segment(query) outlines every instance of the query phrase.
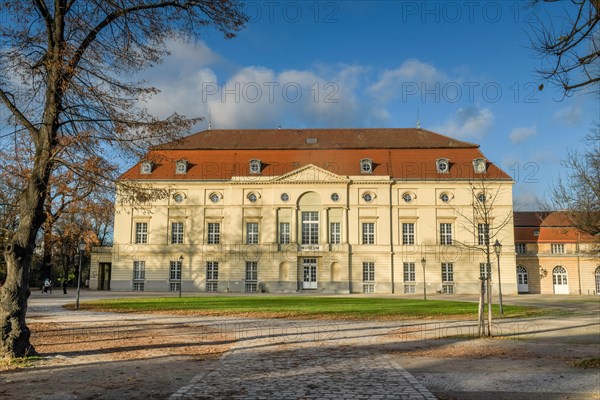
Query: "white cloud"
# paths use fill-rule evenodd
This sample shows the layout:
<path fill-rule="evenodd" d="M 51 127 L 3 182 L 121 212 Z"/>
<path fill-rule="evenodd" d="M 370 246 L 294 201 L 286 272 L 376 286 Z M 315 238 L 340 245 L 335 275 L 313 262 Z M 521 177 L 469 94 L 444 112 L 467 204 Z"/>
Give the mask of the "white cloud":
<path fill-rule="evenodd" d="M 577 105 L 572 105 L 565 107 L 558 111 L 553 115 L 553 120 L 557 121 L 572 125 L 576 125 L 580 123 L 583 114 L 583 110 L 580 105 L 576 104 Z"/>
<path fill-rule="evenodd" d="M 509 135 L 509 140 L 510 138 L 511 143 L 516 144 L 521 143 L 526 140 L 536 135 L 537 135 L 537 125 L 532 127 L 521 127 L 513 129 Z"/>
<path fill-rule="evenodd" d="M 436 69 L 433 65 L 425 63 L 416 59 L 410 59 L 401 64 L 399 68 L 392 70 L 387 70 L 382 73 L 379 80 L 368 88 L 368 92 L 382 101 L 387 102 L 399 93 L 405 92 L 406 86 L 410 84 L 412 89 L 415 86 L 420 89 L 423 85 L 429 87 L 436 83 L 447 79 L 444 73 Z"/>
<path fill-rule="evenodd" d="M 432 130 L 445 135 L 458 138 L 475 138 L 480 139 L 486 134 L 488 129 L 492 126 L 494 119 L 493 113 L 488 108 L 470 107 L 460 108 L 460 109 L 443 124 L 433 127 Z"/>

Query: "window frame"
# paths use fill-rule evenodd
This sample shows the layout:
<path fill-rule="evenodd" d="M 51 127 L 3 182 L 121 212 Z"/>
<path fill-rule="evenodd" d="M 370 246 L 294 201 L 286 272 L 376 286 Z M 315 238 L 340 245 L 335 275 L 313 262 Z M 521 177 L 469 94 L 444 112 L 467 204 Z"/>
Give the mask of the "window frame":
<path fill-rule="evenodd" d="M 341 223 L 339 222 L 330 222 L 330 238 L 329 242 L 333 245 L 337 245 L 341 244 Z"/>
<path fill-rule="evenodd" d="M 212 245 L 216 244 L 220 244 L 220 229 L 221 223 L 219 222 L 208 222 L 207 225 L 207 244 L 211 244 Z M 211 227 L 215 228 L 216 226 L 216 231 L 213 229 L 211 233 Z"/>
<path fill-rule="evenodd" d="M 412 283 L 416 282 L 416 267 L 414 262 L 404 262 L 403 265 L 403 282 L 408 282 Z"/>
<path fill-rule="evenodd" d="M 416 241 L 415 228 L 415 223 L 413 222 L 403 222 L 402 225 L 402 245 L 414 245 Z M 412 227 L 412 230 L 407 228 Z"/>
<path fill-rule="evenodd" d="M 490 225 L 485 223 L 478 223 L 477 230 L 477 242 L 479 246 L 489 245 L 490 241 Z"/>
<path fill-rule="evenodd" d="M 148 234 L 148 222 L 144 221 L 139 221 L 135 222 L 135 244 L 148 244 L 149 235 Z M 145 229 L 139 229 L 143 227 Z"/>
<path fill-rule="evenodd" d="M 452 223 L 445 222 L 441 222 L 440 224 L 439 222 L 439 231 L 440 245 L 452 245 L 453 243 L 453 238 L 452 233 L 453 235 Z"/>
<path fill-rule="evenodd" d="M 443 283 L 454 282 L 453 275 L 453 263 L 451 262 L 442 262 L 441 265 L 441 278 Z"/>
<path fill-rule="evenodd" d="M 320 237 L 319 238 L 320 230 L 320 216 L 318 211 L 301 211 L 301 244 L 306 245 L 318 245 Z M 312 219 L 315 215 L 317 219 Z M 307 218 L 304 217 L 311 217 Z"/>
<path fill-rule="evenodd" d="M 184 222 L 180 221 L 172 221 L 171 224 L 171 244 L 184 244 L 184 233 L 185 227 Z M 175 226 L 178 226 L 178 229 L 176 231 Z"/>
<path fill-rule="evenodd" d="M 363 262 L 362 264 L 363 270 L 362 268 L 363 276 L 363 282 L 374 283 L 375 281 L 375 262 Z"/>
<path fill-rule="evenodd" d="M 259 236 L 259 223 L 255 221 L 248 221 L 250 222 L 246 222 L 246 238 L 245 243 L 251 245 L 255 244 L 259 244 L 260 237 Z"/>
<path fill-rule="evenodd" d="M 376 238 L 375 234 L 376 230 L 375 222 L 369 221 L 365 221 L 367 222 L 361 222 L 361 227 L 362 237 L 361 244 L 364 245 L 374 245 L 375 243 Z"/>
<path fill-rule="evenodd" d="M 280 222 L 279 225 L 279 244 L 290 244 L 291 240 L 291 224 L 288 222 Z"/>

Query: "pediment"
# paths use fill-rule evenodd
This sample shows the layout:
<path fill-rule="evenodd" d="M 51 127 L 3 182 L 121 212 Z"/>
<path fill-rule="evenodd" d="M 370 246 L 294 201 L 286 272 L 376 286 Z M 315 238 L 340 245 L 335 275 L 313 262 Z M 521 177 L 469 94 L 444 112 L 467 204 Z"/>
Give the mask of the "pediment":
<path fill-rule="evenodd" d="M 274 183 L 345 183 L 350 180 L 345 177 L 341 176 L 322 168 L 312 164 L 310 164 L 292 171 L 288 173 L 274 178 L 271 182 Z"/>

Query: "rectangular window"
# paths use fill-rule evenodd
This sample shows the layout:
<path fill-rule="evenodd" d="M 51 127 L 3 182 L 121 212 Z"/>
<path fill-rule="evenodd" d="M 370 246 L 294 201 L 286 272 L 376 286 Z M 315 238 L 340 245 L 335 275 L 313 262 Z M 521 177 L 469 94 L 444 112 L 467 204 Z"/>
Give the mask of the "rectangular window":
<path fill-rule="evenodd" d="M 207 262 L 206 279 L 206 292 L 216 292 L 218 283 L 218 262 L 212 261 Z"/>
<path fill-rule="evenodd" d="M 251 223 L 246 223 L 246 244 L 258 244 L 259 242 L 259 226 L 257 222 L 249 222 Z"/>
<path fill-rule="evenodd" d="M 330 244 L 340 244 L 341 242 L 341 224 L 338 222 L 333 222 L 331 223 L 330 224 Z"/>
<path fill-rule="evenodd" d="M 178 282 L 170 282 L 169 285 L 169 290 L 172 292 L 178 292 L 180 287 L 180 283 Z"/>
<path fill-rule="evenodd" d="M 442 281 L 445 282 L 453 282 L 453 263 L 442 263 L 441 265 L 442 277 Z"/>
<path fill-rule="evenodd" d="M 403 223 L 402 226 L 402 244 L 405 245 L 414 245 L 415 243 L 415 224 L 413 223 Z"/>
<path fill-rule="evenodd" d="M 412 284 L 407 284 L 409 285 L 404 285 L 404 294 L 412 294 L 416 293 L 416 285 Z"/>
<path fill-rule="evenodd" d="M 208 223 L 208 241 L 207 239 L 208 244 L 219 244 L 220 242 L 220 223 Z"/>
<path fill-rule="evenodd" d="M 375 286 L 374 283 L 364 283 L 363 286 L 363 293 L 373 293 L 375 292 L 374 287 Z"/>
<path fill-rule="evenodd" d="M 448 223 L 440 223 L 440 244 L 443 245 L 451 245 L 452 243 L 452 224 Z"/>
<path fill-rule="evenodd" d="M 445 294 L 453 294 L 454 292 L 454 285 L 452 284 L 442 284 L 442 293 Z"/>
<path fill-rule="evenodd" d="M 375 223 L 370 222 L 368 223 L 362 223 L 362 244 L 374 244 L 375 242 Z"/>
<path fill-rule="evenodd" d="M 478 224 L 478 245 L 485 245 L 489 244 L 489 224 L 480 224 L 482 223 Z"/>
<path fill-rule="evenodd" d="M 279 226 L 279 243 L 282 244 L 289 244 L 291 240 L 290 235 L 290 223 L 284 222 L 286 223 L 280 223 Z"/>
<path fill-rule="evenodd" d="M 257 262 L 253 261 L 246 261 L 245 279 L 245 292 L 257 292 Z"/>
<path fill-rule="evenodd" d="M 480 277 L 486 278 L 491 277 L 491 265 L 486 265 L 488 264 L 486 263 L 480 263 Z"/>
<path fill-rule="evenodd" d="M 315 244 L 319 244 L 319 216 L 318 212 L 301 212 L 302 224 L 302 244 L 308 244 L 306 245 Z"/>
<path fill-rule="evenodd" d="M 554 243 L 552 244 L 551 245 L 551 253 L 554 254 L 560 254 L 565 253 L 565 249 L 564 244 L 558 244 Z"/>
<path fill-rule="evenodd" d="M 134 261 L 133 264 L 133 280 L 144 280 L 145 278 L 145 261 Z"/>
<path fill-rule="evenodd" d="M 148 224 L 145 222 L 139 222 L 135 224 L 136 228 L 136 232 L 135 243 L 138 244 L 144 244 L 148 243 Z"/>
<path fill-rule="evenodd" d="M 172 281 L 180 281 L 181 277 L 182 263 L 181 261 L 170 261 L 170 268 L 169 279 Z"/>
<path fill-rule="evenodd" d="M 174 244 L 183 244 L 184 234 L 184 226 L 183 222 L 173 222 L 171 225 L 171 243 Z"/>
<path fill-rule="evenodd" d="M 133 291 L 137 291 L 140 292 L 144 291 L 144 282 L 133 282 Z"/>
<path fill-rule="evenodd" d="M 413 262 L 405 262 L 403 266 L 404 280 L 406 282 L 416 282 L 415 263 Z"/>
<path fill-rule="evenodd" d="M 363 262 L 363 281 L 366 282 L 374 282 L 375 280 L 375 269 L 374 262 Z"/>
<path fill-rule="evenodd" d="M 516 243 L 515 246 L 515 250 L 517 254 L 525 254 L 526 252 L 526 244 L 524 243 Z"/>

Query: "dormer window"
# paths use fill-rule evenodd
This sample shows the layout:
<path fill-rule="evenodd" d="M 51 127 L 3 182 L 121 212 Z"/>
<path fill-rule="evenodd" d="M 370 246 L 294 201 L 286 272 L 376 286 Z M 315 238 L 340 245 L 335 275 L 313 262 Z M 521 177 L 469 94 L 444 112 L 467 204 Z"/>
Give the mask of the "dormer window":
<path fill-rule="evenodd" d="M 436 160 L 436 168 L 438 173 L 448 173 L 449 171 L 449 160 L 445 158 L 441 158 Z"/>
<path fill-rule="evenodd" d="M 249 161 L 249 172 L 252 174 L 259 174 L 261 173 L 262 165 L 261 160 L 255 159 Z"/>
<path fill-rule="evenodd" d="M 367 158 L 366 159 L 362 159 L 360 162 L 361 169 L 361 173 L 365 174 L 369 174 L 372 173 L 373 169 L 372 160 Z"/>
<path fill-rule="evenodd" d="M 179 174 L 183 174 L 187 173 L 188 165 L 187 160 L 178 160 L 176 163 L 176 173 Z"/>
<path fill-rule="evenodd" d="M 141 173 L 144 174 L 151 174 L 153 165 L 152 164 L 150 161 L 143 161 L 141 165 Z"/>
<path fill-rule="evenodd" d="M 474 159 L 473 162 L 474 172 L 477 173 L 485 173 L 486 171 L 486 160 L 481 158 L 477 158 L 479 159 Z"/>

